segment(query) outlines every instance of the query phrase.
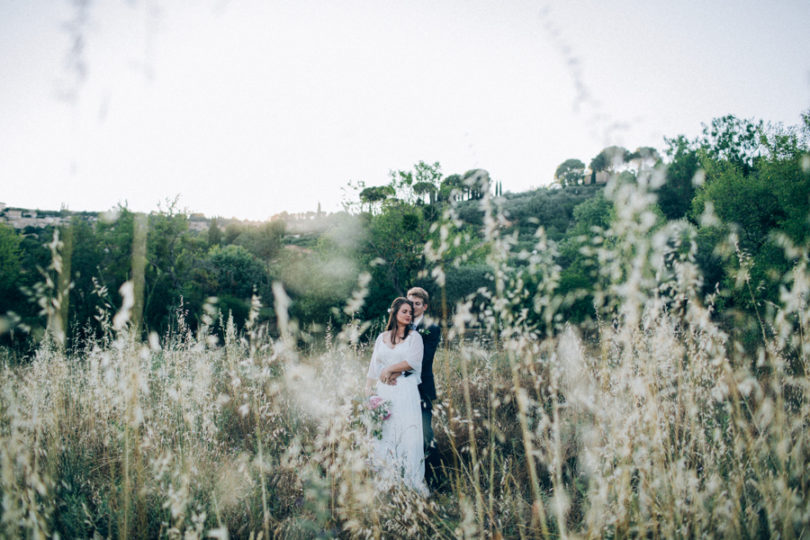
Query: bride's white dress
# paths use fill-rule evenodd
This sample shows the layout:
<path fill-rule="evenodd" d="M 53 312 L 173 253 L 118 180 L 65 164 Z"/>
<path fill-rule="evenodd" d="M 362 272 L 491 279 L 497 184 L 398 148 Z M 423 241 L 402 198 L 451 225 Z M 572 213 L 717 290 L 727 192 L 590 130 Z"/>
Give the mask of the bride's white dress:
<path fill-rule="evenodd" d="M 405 340 L 392 347 L 389 342 L 390 332 L 381 333 L 376 340 L 367 375 L 368 378 L 376 380 L 376 393 L 382 398 L 391 402 L 390 418 L 383 423 L 382 440 L 372 439 L 374 467 L 382 483 L 391 482 L 400 482 L 424 495 L 429 494 L 424 479 L 425 471 L 421 409 L 418 385 L 421 381 L 421 368 L 423 353 L 422 337 L 417 331 L 411 331 Z M 413 369 L 413 375 L 398 377 L 395 385 L 389 385 L 378 380 L 384 367 L 406 361 Z"/>

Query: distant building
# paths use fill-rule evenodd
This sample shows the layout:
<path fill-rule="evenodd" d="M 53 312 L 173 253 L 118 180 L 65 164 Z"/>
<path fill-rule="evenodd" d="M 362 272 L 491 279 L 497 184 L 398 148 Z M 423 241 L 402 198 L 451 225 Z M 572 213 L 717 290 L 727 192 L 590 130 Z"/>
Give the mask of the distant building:
<path fill-rule="evenodd" d="M 206 230 L 209 228 L 209 221 L 204 214 L 200 213 L 194 213 L 189 216 L 188 223 L 189 229 L 198 232 Z"/>
<path fill-rule="evenodd" d="M 19 230 L 29 227 L 39 228 L 56 227 L 70 223 L 71 219 L 76 218 L 91 223 L 97 222 L 99 218 L 104 219 L 99 213 L 87 211 L 72 212 L 64 208 L 60 211 L 34 210 L 22 208 L 9 208 L 7 204 L 0 202 L 0 223 L 6 223 L 14 228 Z M 201 213 L 190 213 L 188 217 L 188 226 L 190 231 L 201 232 L 205 231 L 210 227 L 211 220 Z M 220 226 L 224 226 L 227 221 L 220 220 Z"/>
<path fill-rule="evenodd" d="M 606 184 L 610 178 L 611 173 L 607 171 L 598 171 L 594 173 L 591 169 L 587 169 L 584 171 L 583 182 L 584 185 L 590 185 L 594 183 L 598 185 L 601 184 Z"/>
<path fill-rule="evenodd" d="M 1 219 L 16 229 L 24 229 L 28 227 L 41 228 L 52 226 L 57 226 L 68 221 L 70 218 L 51 215 L 44 215 L 40 216 L 37 211 L 33 210 L 13 208 L 9 208 L 3 204 L 3 208 L 0 212 L 4 214 Z"/>

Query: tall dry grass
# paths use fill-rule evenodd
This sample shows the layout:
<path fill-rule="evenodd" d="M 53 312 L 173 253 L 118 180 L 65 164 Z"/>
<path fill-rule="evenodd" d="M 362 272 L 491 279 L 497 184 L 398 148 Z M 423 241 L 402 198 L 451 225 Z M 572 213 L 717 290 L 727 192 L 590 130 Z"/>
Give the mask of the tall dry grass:
<path fill-rule="evenodd" d="M 754 353 L 735 342 L 713 317 L 713 298 L 701 296 L 701 275 L 695 263 L 694 227 L 686 223 L 660 224 L 651 209 L 651 189 L 658 180 L 653 174 L 634 185 L 610 185 L 617 218 L 609 231 L 594 231 L 589 251 L 599 265 L 596 325 L 589 329 L 568 327 L 558 314 L 568 300 L 556 294 L 555 246 L 539 230 L 535 252 L 516 254 L 495 202 L 485 199 L 485 237 L 495 285 L 454 310 L 434 366 L 440 395 L 433 418 L 443 486 L 427 500 L 405 490 L 380 491 L 368 469 L 367 434 L 352 421 L 352 398 L 359 395 L 370 351 L 360 337 L 369 323 L 328 330 L 317 349 L 301 350 L 301 331 L 284 316 L 288 300 L 280 287 L 275 287 L 279 338 L 256 322 L 257 305 L 245 329 L 238 330 L 209 304 L 204 324 L 193 334 L 179 316 L 177 332 L 143 342 L 134 339 L 125 313 L 101 315 L 107 322 L 105 337 L 80 351 L 65 352 L 56 340 L 44 344 L 27 366 L 4 365 L 0 387 L 1 536 L 10 537 L 168 537 L 172 538 L 455 537 L 806 537 L 810 528 L 808 337 L 810 278 L 807 248 L 783 244 L 794 268 L 783 277 L 781 305 L 760 315 L 762 341 Z M 449 211 L 427 253 L 440 285 L 457 226 Z M 346 310 L 351 314 L 360 305 L 369 276 L 362 276 Z"/>

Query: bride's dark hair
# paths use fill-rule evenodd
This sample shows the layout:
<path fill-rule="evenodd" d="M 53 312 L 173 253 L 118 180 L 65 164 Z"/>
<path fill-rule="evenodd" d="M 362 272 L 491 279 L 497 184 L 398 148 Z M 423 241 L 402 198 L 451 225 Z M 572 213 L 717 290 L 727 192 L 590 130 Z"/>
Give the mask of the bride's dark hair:
<path fill-rule="evenodd" d="M 389 318 L 386 330 L 391 332 L 391 341 L 392 345 L 396 343 L 397 332 L 396 332 L 398 324 L 396 317 L 396 315 L 403 304 L 408 304 L 411 308 L 411 313 L 413 318 L 413 305 L 411 301 L 404 297 L 397 297 L 392 303 L 389 313 Z M 403 340 L 407 337 L 410 331 L 410 325 L 405 327 L 405 331 L 403 336 Z"/>

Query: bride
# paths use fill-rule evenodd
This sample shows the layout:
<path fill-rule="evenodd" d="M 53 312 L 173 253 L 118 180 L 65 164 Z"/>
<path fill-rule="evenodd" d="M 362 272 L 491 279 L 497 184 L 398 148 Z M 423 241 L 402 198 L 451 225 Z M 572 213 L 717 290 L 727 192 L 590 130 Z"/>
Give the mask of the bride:
<path fill-rule="evenodd" d="M 423 344 L 421 334 L 411 330 L 413 307 L 408 299 L 401 297 L 395 299 L 391 306 L 389 319 L 386 330 L 377 337 L 367 374 L 366 394 L 371 395 L 375 393 L 383 399 L 390 402 L 390 418 L 383 423 L 382 440 L 373 439 L 374 468 L 383 480 L 401 482 L 423 495 L 429 494 L 423 478 L 425 473 L 422 423 L 418 385 L 421 381 L 421 368 L 423 353 Z M 414 376 L 398 377 L 404 371 L 412 371 Z"/>

